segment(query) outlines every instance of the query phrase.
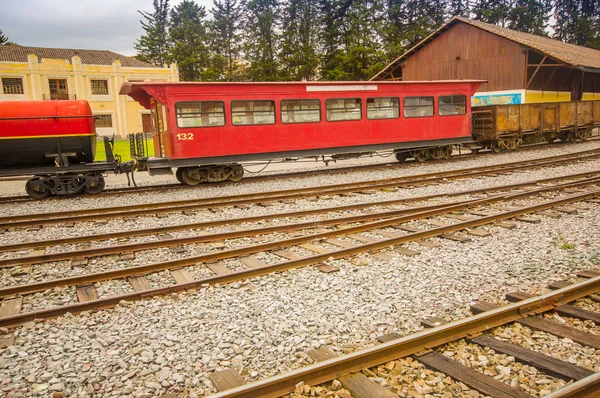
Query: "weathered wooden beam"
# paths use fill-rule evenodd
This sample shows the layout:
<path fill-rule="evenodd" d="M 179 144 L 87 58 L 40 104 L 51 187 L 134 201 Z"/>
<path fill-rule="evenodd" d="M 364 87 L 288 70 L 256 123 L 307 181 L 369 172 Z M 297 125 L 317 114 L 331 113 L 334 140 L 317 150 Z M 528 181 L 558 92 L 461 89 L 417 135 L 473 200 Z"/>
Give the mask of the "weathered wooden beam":
<path fill-rule="evenodd" d="M 541 64 L 543 64 L 547 57 L 546 55 L 545 55 L 541 62 L 536 68 L 533 74 L 527 83 L 525 89 L 527 90 L 529 87 L 531 83 L 537 74 L 541 66 Z"/>

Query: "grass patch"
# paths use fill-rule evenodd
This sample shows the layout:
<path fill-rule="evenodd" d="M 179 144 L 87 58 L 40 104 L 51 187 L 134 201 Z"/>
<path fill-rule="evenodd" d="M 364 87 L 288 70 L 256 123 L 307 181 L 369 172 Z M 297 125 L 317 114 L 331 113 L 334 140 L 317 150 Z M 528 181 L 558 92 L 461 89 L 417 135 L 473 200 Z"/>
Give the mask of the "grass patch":
<path fill-rule="evenodd" d="M 125 139 L 119 140 L 115 139 L 114 143 L 113 152 L 115 155 L 120 155 L 123 162 L 131 160 L 130 149 L 130 145 L 129 140 Z M 106 161 L 106 155 L 103 138 L 99 137 L 96 144 L 96 161 Z M 154 148 L 153 144 L 152 139 L 148 139 L 148 145 L 149 157 L 154 157 Z"/>
<path fill-rule="evenodd" d="M 576 244 L 569 242 L 560 234 L 559 235 L 557 240 L 552 242 L 553 245 L 563 250 L 570 250 L 575 249 L 576 245 Z"/>

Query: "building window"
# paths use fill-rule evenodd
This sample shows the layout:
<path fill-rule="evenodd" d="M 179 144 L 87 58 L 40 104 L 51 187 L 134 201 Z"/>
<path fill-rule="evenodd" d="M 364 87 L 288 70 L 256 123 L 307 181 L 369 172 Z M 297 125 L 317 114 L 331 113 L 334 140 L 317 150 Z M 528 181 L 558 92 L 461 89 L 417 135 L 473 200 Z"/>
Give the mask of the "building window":
<path fill-rule="evenodd" d="M 380 98 L 367 98 L 367 119 L 382 119 L 399 118 L 399 98 L 395 97 L 384 97 Z"/>
<path fill-rule="evenodd" d="M 107 95 L 109 94 L 108 87 L 108 81 L 106 80 L 90 80 L 91 88 L 91 94 L 94 95 Z"/>
<path fill-rule="evenodd" d="M 181 102 L 176 104 L 177 123 L 178 127 L 186 128 L 187 127 L 198 127 L 221 126 L 225 126 L 225 118 L 224 103 L 217 101 L 203 101 L 201 102 Z"/>
<path fill-rule="evenodd" d="M 321 119 L 320 102 L 317 98 L 316 100 L 285 100 L 281 101 L 281 119 L 282 123 L 297 123 L 320 122 Z"/>
<path fill-rule="evenodd" d="M 361 119 L 361 99 L 357 98 L 345 98 L 341 99 L 326 99 L 326 113 L 328 121 L 336 121 L 359 120 Z"/>
<path fill-rule="evenodd" d="M 112 128 L 113 126 L 112 119 L 112 115 L 110 114 L 97 114 L 99 115 L 95 115 L 95 124 L 96 128 Z"/>
<path fill-rule="evenodd" d="M 466 95 L 451 95 L 449 96 L 440 96 L 438 99 L 438 113 L 440 116 L 455 115 L 462 115 L 466 114 Z"/>
<path fill-rule="evenodd" d="M 274 101 L 232 101 L 231 105 L 232 117 L 232 125 L 248 125 L 271 124 L 275 124 L 275 105 Z"/>
<path fill-rule="evenodd" d="M 18 94 L 16 95 L 24 94 L 23 83 L 23 78 L 2 78 L 2 87 L 4 95 L 13 95 Z"/>
<path fill-rule="evenodd" d="M 417 117 L 424 117 L 433 116 L 434 112 L 434 97 L 406 97 L 404 100 L 404 116 L 408 118 Z"/>

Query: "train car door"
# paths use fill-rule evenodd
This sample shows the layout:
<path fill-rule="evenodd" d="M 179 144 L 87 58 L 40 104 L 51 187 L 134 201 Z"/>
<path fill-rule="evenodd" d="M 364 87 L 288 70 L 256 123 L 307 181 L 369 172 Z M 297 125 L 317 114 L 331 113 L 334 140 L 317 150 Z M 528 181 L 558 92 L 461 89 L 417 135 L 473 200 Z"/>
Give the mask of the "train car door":
<path fill-rule="evenodd" d="M 164 142 L 164 136 L 166 132 L 166 121 L 165 106 L 151 98 L 150 101 L 151 109 L 151 118 L 154 125 L 152 134 L 154 145 L 155 157 L 165 157 Z"/>

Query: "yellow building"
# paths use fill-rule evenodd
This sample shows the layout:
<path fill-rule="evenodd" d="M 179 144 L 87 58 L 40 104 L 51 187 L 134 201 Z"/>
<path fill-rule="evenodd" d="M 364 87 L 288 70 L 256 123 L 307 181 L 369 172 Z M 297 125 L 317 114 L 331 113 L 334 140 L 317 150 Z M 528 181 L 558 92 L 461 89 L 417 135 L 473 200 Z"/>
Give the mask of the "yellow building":
<path fill-rule="evenodd" d="M 177 65 L 173 64 L 168 68 L 160 67 L 109 51 L 42 48 L 17 46 L 0 46 L 0 101 L 17 100 L 43 100 L 82 99 L 88 101 L 96 118 L 97 134 L 125 137 L 129 134 L 144 131 L 151 131 L 150 113 L 128 97 L 118 95 L 121 84 L 127 81 L 179 81 Z"/>

